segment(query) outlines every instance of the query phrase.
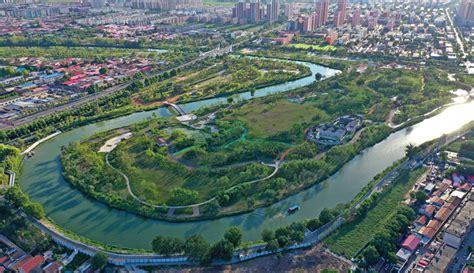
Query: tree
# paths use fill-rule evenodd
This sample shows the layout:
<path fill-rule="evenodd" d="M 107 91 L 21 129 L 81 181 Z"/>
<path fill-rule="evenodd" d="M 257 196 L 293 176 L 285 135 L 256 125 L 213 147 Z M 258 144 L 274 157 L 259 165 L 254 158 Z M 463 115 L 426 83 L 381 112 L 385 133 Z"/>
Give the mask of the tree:
<path fill-rule="evenodd" d="M 412 144 L 411 143 L 409 144 L 405 147 L 405 153 L 408 158 L 413 159 L 416 155 L 416 147 Z"/>
<path fill-rule="evenodd" d="M 333 220 L 334 217 L 333 214 L 328 208 L 324 208 L 321 212 L 319 216 L 319 220 L 321 223 L 321 225 L 323 225 Z"/>
<path fill-rule="evenodd" d="M 231 242 L 234 247 L 234 248 L 239 246 L 241 243 L 242 237 L 242 233 L 240 229 L 236 227 L 229 227 L 231 228 L 227 229 L 224 235 L 224 238 L 230 242 Z"/>
<path fill-rule="evenodd" d="M 192 204 L 196 202 L 198 196 L 197 192 L 192 190 L 180 188 L 175 188 L 171 191 L 170 196 L 170 200 L 169 198 L 168 203 L 171 205 L 187 205 Z"/>
<path fill-rule="evenodd" d="M 185 242 L 183 247 L 185 255 L 190 259 L 194 261 L 200 262 L 204 261 L 206 256 L 209 251 L 210 247 L 209 243 L 200 235 L 193 235 L 189 237 L 188 237 Z"/>
<path fill-rule="evenodd" d="M 107 74 L 108 72 L 108 68 L 104 67 L 103 67 L 99 69 L 99 73 L 102 74 Z"/>
<path fill-rule="evenodd" d="M 153 251 L 159 254 L 166 255 L 181 253 L 183 249 L 184 244 L 182 240 L 178 238 L 172 237 L 157 236 L 152 242 L 152 247 Z"/>
<path fill-rule="evenodd" d="M 24 208 L 26 213 L 38 219 L 40 219 L 44 218 L 45 214 L 42 205 L 39 204 L 34 202 L 29 202 Z"/>
<path fill-rule="evenodd" d="M 318 82 L 319 81 L 322 79 L 322 74 L 318 72 L 318 73 L 315 74 L 315 78 Z"/>
<path fill-rule="evenodd" d="M 94 269 L 99 269 L 99 270 L 105 267 L 108 261 L 108 257 L 109 258 L 107 254 L 103 252 L 97 252 L 93 257 L 91 261 L 91 264 Z"/>
<path fill-rule="evenodd" d="M 268 229 L 264 229 L 261 234 L 262 240 L 267 243 L 268 243 L 275 238 L 275 235 L 273 231 Z"/>
<path fill-rule="evenodd" d="M 306 224 L 306 226 L 309 230 L 313 231 L 319 228 L 320 226 L 321 228 L 321 221 L 317 218 L 309 220 Z"/>
<path fill-rule="evenodd" d="M 218 242 L 212 246 L 210 251 L 212 259 L 213 258 L 227 260 L 228 260 L 232 259 L 234 248 L 231 242 L 225 239 Z"/>
<path fill-rule="evenodd" d="M 227 100 L 228 103 L 231 104 L 234 102 L 234 98 L 232 97 L 228 97 Z"/>
<path fill-rule="evenodd" d="M 274 239 L 268 242 L 266 246 L 266 250 L 274 252 L 274 251 L 278 250 L 279 246 L 278 240 Z"/>
<path fill-rule="evenodd" d="M 6 200 L 10 201 L 11 202 L 17 207 L 22 207 L 26 205 L 29 201 L 29 200 L 28 196 L 21 191 L 18 187 L 12 187 L 8 189 L 5 195 Z"/>
<path fill-rule="evenodd" d="M 418 191 L 414 193 L 413 192 L 412 197 L 416 199 L 416 203 L 420 205 L 420 204 L 424 204 L 428 198 L 428 196 L 422 191 Z"/>
<path fill-rule="evenodd" d="M 363 251 L 362 256 L 363 256 L 365 260 L 367 265 L 370 266 L 374 265 L 379 261 L 380 257 L 379 253 L 377 251 L 373 245 L 370 245 Z"/>

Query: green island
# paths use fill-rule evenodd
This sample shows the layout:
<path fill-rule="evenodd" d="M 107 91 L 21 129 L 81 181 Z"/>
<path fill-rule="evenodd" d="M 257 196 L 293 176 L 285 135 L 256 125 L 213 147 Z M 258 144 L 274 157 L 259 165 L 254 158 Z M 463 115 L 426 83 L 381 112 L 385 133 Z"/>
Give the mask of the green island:
<path fill-rule="evenodd" d="M 154 83 L 148 84 L 145 83 L 146 87 L 139 90 L 134 100 L 135 104 L 141 106 L 146 106 L 167 99 L 173 98 L 182 102 L 186 102 L 196 100 L 200 100 L 211 97 L 222 96 L 239 93 L 298 79 L 311 75 L 310 69 L 304 65 L 286 61 L 265 59 L 249 58 L 238 56 L 228 56 L 213 60 L 203 61 L 197 68 L 185 73 L 170 75 L 175 77 Z"/>
<path fill-rule="evenodd" d="M 419 116 L 449 101 L 454 96 L 448 91 L 457 88 L 456 83 L 449 82 L 443 72 L 438 70 L 410 70 L 399 68 L 366 69 L 363 73 L 356 72 L 352 65 L 350 71 L 289 92 L 241 102 L 237 97 L 228 97 L 227 104 L 208 108 L 195 112 L 195 119 L 180 122 L 174 118 L 154 118 L 139 124 L 99 134 L 65 148 L 61 157 L 66 180 L 90 197 L 101 201 L 113 207 L 133 212 L 148 217 L 172 221 L 189 221 L 221 217 L 250 211 L 276 202 L 322 181 L 338 170 L 360 152 L 386 138 L 394 130 L 394 124 Z M 209 69 L 178 76 L 149 86 L 173 85 L 181 81 L 191 82 L 188 90 L 215 90 L 208 86 L 220 86 L 215 77 L 234 77 L 230 73 L 247 74 L 249 69 L 245 65 L 246 59 L 231 57 Z M 242 62 L 242 71 L 222 72 L 220 66 L 225 67 L 226 62 Z M 340 129 L 346 133 L 337 136 L 331 135 L 325 141 L 317 136 L 319 131 L 336 131 Z M 122 138 L 113 149 L 100 152 L 107 142 L 116 138 Z M 152 100 L 156 99 L 151 87 L 145 87 L 138 95 L 142 99 L 152 94 Z M 354 128 L 348 129 L 353 120 L 361 123 Z M 266 66 L 274 67 L 286 63 L 276 62 Z M 401 84 L 389 86 L 386 82 L 395 81 Z M 208 91 L 204 96 L 217 95 Z M 302 59 L 311 61 L 310 56 Z"/>

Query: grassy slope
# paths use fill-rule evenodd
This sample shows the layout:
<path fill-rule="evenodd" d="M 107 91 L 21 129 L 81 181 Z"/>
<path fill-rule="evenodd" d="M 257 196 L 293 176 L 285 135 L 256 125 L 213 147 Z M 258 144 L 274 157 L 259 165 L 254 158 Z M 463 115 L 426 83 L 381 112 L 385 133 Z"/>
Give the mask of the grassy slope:
<path fill-rule="evenodd" d="M 330 236 L 324 240 L 324 243 L 333 251 L 350 258 L 356 255 L 359 249 L 363 247 L 372 239 L 375 232 L 380 227 L 388 220 L 392 217 L 396 207 L 404 198 L 404 196 L 412 187 L 418 178 L 424 171 L 424 169 L 419 169 L 414 171 L 401 174 L 396 180 L 394 185 L 389 188 L 383 195 L 377 205 L 369 211 L 366 217 L 356 221 L 348 223 L 337 230 Z"/>
<path fill-rule="evenodd" d="M 295 124 L 306 122 L 310 122 L 316 116 L 326 117 L 325 113 L 319 110 L 310 104 L 299 104 L 290 102 L 285 99 L 281 99 L 271 104 L 251 104 L 243 107 L 235 114 L 236 118 L 243 122 L 249 128 L 249 136 L 254 137 L 260 137 L 265 138 L 273 134 L 289 130 Z"/>

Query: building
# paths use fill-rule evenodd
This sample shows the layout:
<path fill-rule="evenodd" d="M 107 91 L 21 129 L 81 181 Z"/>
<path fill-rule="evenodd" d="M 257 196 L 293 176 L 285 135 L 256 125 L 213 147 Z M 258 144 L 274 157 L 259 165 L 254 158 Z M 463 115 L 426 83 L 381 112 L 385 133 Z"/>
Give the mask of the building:
<path fill-rule="evenodd" d="M 150 9 L 171 10 L 184 9 L 199 8 L 203 6 L 202 0 L 132 0 L 131 3 L 132 8 L 143 9 Z"/>
<path fill-rule="evenodd" d="M 106 3 L 106 0 L 91 0 L 90 3 L 92 7 L 92 8 L 96 8 L 96 9 L 105 7 Z"/>
<path fill-rule="evenodd" d="M 41 272 L 40 269 L 41 265 L 45 262 L 45 260 L 43 256 L 38 255 L 34 257 L 28 256 L 18 261 L 11 265 L 8 269 L 21 273 L 29 273 L 34 271 L 37 272 Z M 38 271 L 35 270 L 40 270 Z"/>
<path fill-rule="evenodd" d="M 462 0 L 457 10 L 457 18 L 460 24 L 468 26 L 474 26 L 474 0 Z"/>
<path fill-rule="evenodd" d="M 333 22 L 335 26 L 335 27 L 339 27 L 343 25 L 345 23 L 346 19 L 347 0 L 338 0 L 338 5 L 334 15 Z"/>
<path fill-rule="evenodd" d="M 456 249 L 460 247 L 462 241 L 467 233 L 472 229 L 472 225 L 474 217 L 474 201 L 468 201 L 455 217 L 449 226 L 445 231 L 443 235 L 443 242 L 452 247 L 456 248 Z"/>
<path fill-rule="evenodd" d="M 267 4 L 267 18 L 268 22 L 273 22 L 278 21 L 279 17 L 279 13 L 280 7 L 279 0 L 272 0 L 271 2 Z"/>
<path fill-rule="evenodd" d="M 361 13 L 360 9 L 358 9 L 354 11 L 352 15 L 351 21 L 351 25 L 353 28 L 358 26 L 360 25 L 360 21 Z"/>
<path fill-rule="evenodd" d="M 329 4 L 329 0 L 319 0 L 315 5 L 315 15 L 316 13 L 315 20 L 316 18 L 315 25 L 317 27 L 319 27 L 326 24 L 328 22 Z"/>
<path fill-rule="evenodd" d="M 286 3 L 285 5 L 285 9 L 284 13 L 286 18 L 291 19 L 294 15 L 294 7 L 293 3 Z"/>
<path fill-rule="evenodd" d="M 373 30 L 377 27 L 378 23 L 378 17 L 374 16 L 369 16 L 368 21 L 368 28 L 369 30 Z"/>
<path fill-rule="evenodd" d="M 246 11 L 247 9 L 245 0 L 239 0 L 235 7 L 235 12 L 234 17 L 238 19 L 239 21 L 245 19 L 246 17 Z"/>
<path fill-rule="evenodd" d="M 260 2 L 259 0 L 251 0 L 250 5 L 250 7 L 249 18 L 252 23 L 257 23 L 261 21 L 261 16 L 260 18 L 261 13 Z"/>

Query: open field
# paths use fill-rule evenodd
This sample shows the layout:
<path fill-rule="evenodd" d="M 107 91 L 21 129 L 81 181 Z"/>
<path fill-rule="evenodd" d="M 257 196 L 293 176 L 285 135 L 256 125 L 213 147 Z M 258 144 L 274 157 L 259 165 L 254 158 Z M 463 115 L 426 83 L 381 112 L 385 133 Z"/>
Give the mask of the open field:
<path fill-rule="evenodd" d="M 289 44 L 288 47 L 300 49 L 309 49 L 319 51 L 328 52 L 337 50 L 337 48 L 333 46 L 329 45 L 324 46 L 307 44 L 299 43 L 295 43 L 297 44 Z"/>
<path fill-rule="evenodd" d="M 368 212 L 366 216 L 360 219 L 344 225 L 337 230 L 324 240 L 324 244 L 330 248 L 334 252 L 345 256 L 351 258 L 355 256 L 359 250 L 372 240 L 373 236 L 377 230 L 393 217 L 397 207 L 404 198 L 407 193 L 413 186 L 419 177 L 425 170 L 419 169 L 414 171 L 401 173 L 389 188 L 384 191 L 377 204 Z"/>
<path fill-rule="evenodd" d="M 249 136 L 257 138 L 266 138 L 275 134 L 290 130 L 294 124 L 309 123 L 314 120 L 315 121 L 327 120 L 329 118 L 327 114 L 320 110 L 310 103 L 301 104 L 291 102 L 285 99 L 281 99 L 267 104 L 248 104 L 237 110 L 235 112 L 231 117 L 237 119 L 244 123 L 249 130 Z"/>

